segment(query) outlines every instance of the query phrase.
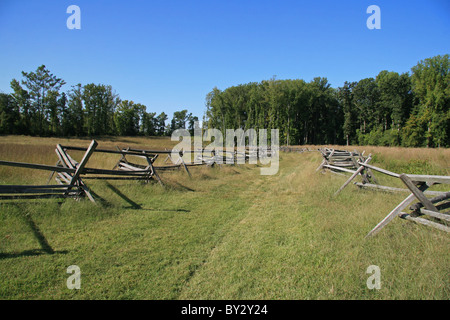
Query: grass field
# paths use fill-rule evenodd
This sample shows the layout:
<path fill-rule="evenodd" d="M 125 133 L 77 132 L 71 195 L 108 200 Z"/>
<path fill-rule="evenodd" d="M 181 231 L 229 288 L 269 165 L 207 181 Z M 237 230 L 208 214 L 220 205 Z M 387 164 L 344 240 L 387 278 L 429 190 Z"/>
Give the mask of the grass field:
<path fill-rule="evenodd" d="M 450 238 L 446 233 L 396 218 L 374 238 L 364 239 L 365 235 L 403 199 L 406 195 L 360 190 L 350 184 L 336 199 L 333 194 L 347 178 L 328 173 L 324 174 L 315 171 L 322 159 L 318 152 L 301 153 L 284 153 L 280 154 L 280 171 L 274 176 L 262 176 L 257 165 L 224 166 L 212 168 L 191 168 L 192 180 L 183 171 L 161 174 L 166 189 L 156 183 L 88 181 L 88 186 L 104 200 L 94 204 L 87 200 L 50 200 L 4 201 L 0 203 L 0 299 L 450 299 Z M 374 155 L 373 164 L 395 172 L 450 175 L 450 149 L 413 149 L 366 147 L 350 147 Z M 87 146 L 90 140 L 18 137 L 0 137 L 0 159 L 54 165 L 57 159 L 54 150 L 56 143 Z M 49 173 L 0 166 L 0 184 L 46 184 Z M 112 148 L 116 145 L 160 149 L 174 145 L 169 139 L 127 138 L 99 139 L 99 148 Z M 365 272 L 370 265 L 379 265 L 381 273 L 381 290 L 369 290 L 366 284 L 369 275 Z M 77 264 L 81 271 L 81 290 L 68 290 L 66 283 L 68 278 L 67 267 Z M 94 154 L 90 167 L 112 167 L 118 159 L 114 156 Z M 383 183 L 395 185 L 396 181 L 378 176 Z M 75 158 L 82 154 L 73 152 Z"/>

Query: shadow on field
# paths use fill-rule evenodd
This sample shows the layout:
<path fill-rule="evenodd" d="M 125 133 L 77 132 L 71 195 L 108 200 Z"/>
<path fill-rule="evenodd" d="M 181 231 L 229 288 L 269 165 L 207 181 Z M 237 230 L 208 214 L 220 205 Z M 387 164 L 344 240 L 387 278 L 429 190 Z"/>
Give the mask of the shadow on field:
<path fill-rule="evenodd" d="M 183 185 L 178 182 L 174 181 L 171 182 L 178 186 L 178 188 L 177 188 L 173 186 L 171 187 L 174 188 L 176 190 L 184 190 L 192 192 L 195 192 L 195 190 Z"/>
<path fill-rule="evenodd" d="M 190 210 L 184 209 L 163 209 L 147 208 L 143 208 L 142 210 L 146 211 L 163 212 L 191 212 Z"/>
<path fill-rule="evenodd" d="M 32 218 L 31 215 L 28 214 L 24 216 L 26 222 L 29 226 L 31 230 L 32 230 L 35 237 L 37 239 L 41 246 L 42 250 L 43 251 L 48 254 L 52 254 L 55 253 L 55 252 L 52 247 L 51 247 L 43 234 Z"/>
<path fill-rule="evenodd" d="M 69 251 L 55 251 L 50 245 L 44 235 L 36 224 L 29 213 L 23 216 L 25 222 L 29 226 L 35 237 L 38 241 L 42 249 L 37 249 L 27 250 L 17 253 L 0 253 L 0 259 L 14 258 L 18 257 L 31 256 L 36 256 L 46 254 L 65 254 Z"/>
<path fill-rule="evenodd" d="M 106 186 L 112 191 L 129 204 L 130 204 L 130 207 L 125 207 L 128 209 L 133 209 L 138 210 L 143 208 L 141 206 L 130 199 L 125 195 L 118 189 L 112 185 L 108 182 L 106 182 Z"/>
<path fill-rule="evenodd" d="M 4 259 L 31 256 L 38 256 L 46 254 L 66 254 L 69 252 L 65 250 L 63 251 L 53 251 L 53 253 L 49 253 L 42 249 L 33 249 L 31 250 L 26 250 L 19 253 L 0 253 L 0 260 Z"/>
<path fill-rule="evenodd" d="M 182 209 L 162 209 L 144 208 L 130 199 L 114 186 L 107 182 L 106 184 L 108 188 L 116 194 L 130 205 L 129 207 L 123 207 L 126 209 L 130 209 L 147 211 L 166 212 L 190 212 L 190 210 Z"/>

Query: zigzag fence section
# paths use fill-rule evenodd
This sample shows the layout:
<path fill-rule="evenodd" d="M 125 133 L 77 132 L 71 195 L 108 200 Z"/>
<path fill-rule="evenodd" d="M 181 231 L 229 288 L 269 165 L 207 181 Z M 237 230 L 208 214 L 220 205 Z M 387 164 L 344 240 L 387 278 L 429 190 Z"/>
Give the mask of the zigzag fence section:
<path fill-rule="evenodd" d="M 189 167 L 200 166 L 207 166 L 211 167 L 217 164 L 235 164 L 248 163 L 250 159 L 262 158 L 274 155 L 278 151 L 267 148 L 248 148 L 244 150 L 238 149 L 231 151 L 213 149 L 213 150 L 204 149 L 192 151 L 162 150 L 147 150 L 128 147 L 123 149 L 116 146 L 116 150 L 100 149 L 94 139 L 87 148 L 57 144 L 55 150 L 57 161 L 55 165 L 38 164 L 0 160 L 0 165 L 40 170 L 52 171 L 46 185 L 0 185 L 0 199 L 31 199 L 60 197 L 65 198 L 70 197 L 75 198 L 88 197 L 93 203 L 95 200 L 85 181 L 90 180 L 138 180 L 146 182 L 153 180 L 164 186 L 159 172 L 184 169 L 191 178 Z M 121 156 L 112 169 L 87 167 L 88 161 L 94 153 L 111 154 Z M 70 155 L 70 151 L 81 151 L 85 153 L 79 163 Z M 155 165 L 155 160 L 161 156 L 166 156 L 163 165 Z M 188 155 L 191 160 L 193 155 L 195 161 L 184 162 L 184 155 Z M 49 184 L 54 177 L 57 184 Z M 136 159 L 141 159 L 141 163 L 137 163 Z M 173 159 L 175 154 L 177 158 Z"/>
<path fill-rule="evenodd" d="M 410 194 L 402 201 L 383 219 L 368 233 L 366 237 L 370 237 L 375 235 L 397 216 L 404 219 L 447 232 L 450 232 L 450 228 L 448 224 L 450 220 L 450 191 L 437 191 L 427 190 L 432 186 L 441 184 L 450 185 L 450 176 L 406 174 L 405 173 L 399 174 L 369 164 L 372 159 L 370 154 L 366 157 L 356 151 L 352 152 L 325 148 L 319 150 L 323 156 L 323 160 L 317 170 L 327 170 L 331 172 L 341 174 L 350 173 L 351 175 L 339 189 L 334 193 L 335 197 L 357 177 L 361 177 L 362 182 L 354 182 L 354 184 L 360 188 L 382 191 L 395 192 L 405 192 Z M 405 188 L 386 186 L 378 184 L 373 172 L 375 172 L 399 179 L 404 184 Z"/>

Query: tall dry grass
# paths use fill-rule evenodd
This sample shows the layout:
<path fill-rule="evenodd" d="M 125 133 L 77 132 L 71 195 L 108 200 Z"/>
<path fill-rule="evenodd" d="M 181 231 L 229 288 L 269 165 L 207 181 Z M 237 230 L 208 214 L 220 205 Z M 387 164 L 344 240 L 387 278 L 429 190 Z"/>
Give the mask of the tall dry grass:
<path fill-rule="evenodd" d="M 87 138 L 67 138 L 16 136 L 0 136 L 0 160 L 50 165 L 55 165 L 58 159 L 55 150 L 56 144 L 88 148 L 91 139 Z M 176 143 L 171 141 L 169 137 L 101 137 L 96 139 L 99 143 L 97 149 L 101 149 L 116 150 L 116 147 L 123 148 L 127 147 L 141 149 L 163 150 L 172 148 Z M 0 184 L 10 184 L 14 183 L 29 184 L 40 183 L 45 184 L 49 176 L 50 172 L 46 171 L 12 167 L 6 166 L 0 166 Z M 88 167 L 97 168 L 112 169 L 119 160 L 121 156 L 114 154 L 94 153 L 89 160 Z M 71 150 L 69 153 L 75 160 L 80 161 L 83 156 L 84 152 Z M 137 157 L 128 156 L 129 159 L 135 163 L 145 164 L 145 160 Z M 164 159 L 158 159 L 158 164 L 163 163 Z"/>
<path fill-rule="evenodd" d="M 440 171 L 440 174 L 450 175 L 450 148 L 415 148 L 393 147 L 369 146 L 353 146 L 331 145 L 306 145 L 304 146 L 291 146 L 294 147 L 315 149 L 327 147 L 340 150 L 357 151 L 366 155 L 372 154 L 374 158 L 372 164 L 386 165 L 395 169 L 397 163 L 402 161 L 403 165 L 398 169 L 408 168 L 407 163 L 411 164 L 411 169 L 421 169 L 419 168 L 414 168 L 414 163 L 417 167 L 429 165 L 434 168 L 427 168 L 430 170 Z M 396 173 L 419 174 L 427 174 L 420 172 L 398 172 Z M 438 174 L 430 172 L 429 174 Z"/>

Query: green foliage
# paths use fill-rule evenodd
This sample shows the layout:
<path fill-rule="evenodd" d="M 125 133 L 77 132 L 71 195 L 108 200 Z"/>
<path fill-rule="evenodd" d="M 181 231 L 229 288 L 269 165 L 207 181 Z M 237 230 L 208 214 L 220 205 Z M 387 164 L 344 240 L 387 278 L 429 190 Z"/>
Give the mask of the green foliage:
<path fill-rule="evenodd" d="M 186 110 L 181 110 L 183 111 L 178 111 L 174 112 L 171 122 L 170 129 L 167 133 L 169 135 L 174 131 L 178 129 L 185 129 L 186 127 L 186 122 L 188 119 L 188 111 Z M 192 117 L 191 113 L 189 116 Z"/>
<path fill-rule="evenodd" d="M 274 77 L 268 80 L 234 86 L 221 90 L 216 87 L 206 95 L 206 110 L 203 123 L 204 128 L 216 128 L 224 132 L 228 129 L 279 129 L 281 144 L 348 144 L 419 147 L 450 147 L 450 60 L 447 54 L 423 60 L 411 69 L 411 76 L 407 73 L 400 74 L 384 70 L 374 78 L 366 78 L 356 82 L 345 82 L 343 86 L 336 89 L 332 88 L 326 77 L 318 77 L 309 82 L 301 80 L 279 80 Z M 127 100 L 122 101 L 109 85 L 99 84 L 75 85 L 67 93 L 59 92 L 65 81 L 51 74 L 43 64 L 34 72 L 21 72 L 24 79 L 20 82 L 14 79 L 10 82 L 13 93 L 0 96 L 0 134 L 55 135 L 60 136 L 137 135 L 170 135 L 175 129 L 186 128 L 193 134 L 195 122 L 199 120 L 185 109 L 175 112 L 170 122 L 166 113 L 159 114 L 148 112 L 146 106 Z"/>
<path fill-rule="evenodd" d="M 378 121 L 384 125 L 385 131 L 389 123 L 391 125 L 397 128 L 403 125 L 409 116 L 412 102 L 411 81 L 409 75 L 405 73 L 401 75 L 395 72 L 389 72 L 385 70 L 380 72 L 376 79 L 377 84 L 379 91 Z"/>
<path fill-rule="evenodd" d="M 385 146 L 438 147 L 450 147 L 450 117 L 449 102 L 450 92 L 449 55 L 427 59 L 412 68 L 412 77 L 407 73 L 400 74 L 383 70 L 374 78 L 363 79 L 358 82 L 345 82 L 343 87 L 336 89 L 331 88 L 326 78 L 316 78 L 308 84 L 302 80 L 276 80 L 275 78 L 265 81 L 230 87 L 222 91 L 215 87 L 207 96 L 207 105 L 206 120 L 208 128 L 276 128 L 280 129 L 280 142 L 286 144 L 349 144 L 353 143 Z"/>
<path fill-rule="evenodd" d="M 401 140 L 400 135 L 400 131 L 393 128 L 392 129 L 384 131 L 381 140 L 381 144 L 379 145 L 386 146 L 400 146 Z"/>
<path fill-rule="evenodd" d="M 425 128 L 426 122 L 423 118 L 419 118 L 413 114 L 412 114 L 405 126 L 402 130 L 402 145 L 408 147 L 421 147 L 425 146 L 425 132 L 426 132 Z"/>
<path fill-rule="evenodd" d="M 57 110 L 59 106 L 56 101 L 59 96 L 59 90 L 65 83 L 65 81 L 55 76 L 42 64 L 35 72 L 22 72 L 24 79 L 21 83 L 27 88 L 28 97 L 30 100 L 29 105 L 31 106 L 30 110 L 34 118 L 32 132 L 39 135 L 48 135 L 58 127 L 58 114 Z M 12 86 L 18 86 L 18 90 L 22 91 L 23 90 L 17 82 Z"/>
<path fill-rule="evenodd" d="M 81 84 L 76 85 L 72 87 L 72 89 L 68 93 L 68 98 L 69 98 L 66 112 L 63 118 L 63 135 L 66 136 L 72 135 L 75 136 L 81 136 L 85 135 L 84 130 L 85 115 L 83 103 L 83 89 Z"/>
<path fill-rule="evenodd" d="M 112 87 L 100 84 L 98 85 L 91 83 L 83 87 L 83 100 L 85 112 L 85 122 L 87 134 L 88 136 L 103 135 L 108 135 L 115 134 L 116 132 L 114 117 L 115 111 L 120 102 L 118 95 L 114 93 Z"/>
<path fill-rule="evenodd" d="M 336 90 L 330 87 L 327 78 L 316 78 L 308 84 L 302 80 L 279 80 L 273 79 L 259 83 L 251 83 L 228 88 L 222 92 L 215 87 L 207 96 L 207 127 L 225 129 L 260 129 L 280 129 L 280 143 L 289 144 L 299 144 L 338 143 L 342 141 L 343 134 L 339 124 L 343 116 L 336 97 Z"/>
<path fill-rule="evenodd" d="M 0 134 L 14 133 L 18 133 L 17 130 L 17 126 L 21 124 L 19 124 L 20 119 L 20 115 L 17 104 L 12 96 L 4 93 L 0 93 Z"/>
<path fill-rule="evenodd" d="M 375 130 L 371 130 L 368 137 L 368 145 L 372 145 L 374 146 L 379 145 L 382 143 L 383 133 L 381 129 L 373 129 Z"/>
<path fill-rule="evenodd" d="M 426 145 L 430 147 L 446 147 L 450 146 L 450 59 L 448 54 L 441 56 L 440 55 L 421 61 L 411 69 L 413 72 L 411 78 L 415 94 L 418 102 L 418 106 L 416 110 L 416 116 L 419 117 L 422 123 L 426 123 L 427 130 L 426 139 Z"/>
<path fill-rule="evenodd" d="M 344 117 L 343 130 L 344 137 L 347 145 L 354 142 L 356 131 L 357 116 L 356 107 L 354 107 L 352 90 L 356 86 L 356 82 L 348 83 L 350 82 L 345 82 L 343 87 L 339 88 L 337 96 L 339 102 L 342 108 Z"/>
<path fill-rule="evenodd" d="M 145 106 L 140 104 L 136 104 L 132 101 L 125 100 L 120 102 L 115 113 L 115 117 L 114 119 L 118 134 L 124 136 L 134 136 L 138 135 L 140 128 L 140 120 L 143 116 L 145 111 Z"/>
<path fill-rule="evenodd" d="M 164 112 L 163 112 L 159 114 L 156 119 L 156 128 L 157 134 L 161 136 L 165 135 L 166 129 L 165 121 L 167 121 L 168 117 Z"/>
<path fill-rule="evenodd" d="M 395 129 L 390 129 L 385 131 L 380 127 L 372 130 L 368 133 L 364 135 L 358 128 L 357 132 L 358 144 L 361 145 L 384 146 L 400 146 L 400 132 Z"/>
<path fill-rule="evenodd" d="M 155 117 L 156 113 L 150 113 L 144 112 L 142 116 L 142 133 L 147 136 L 156 136 L 157 134 L 157 120 Z"/>

